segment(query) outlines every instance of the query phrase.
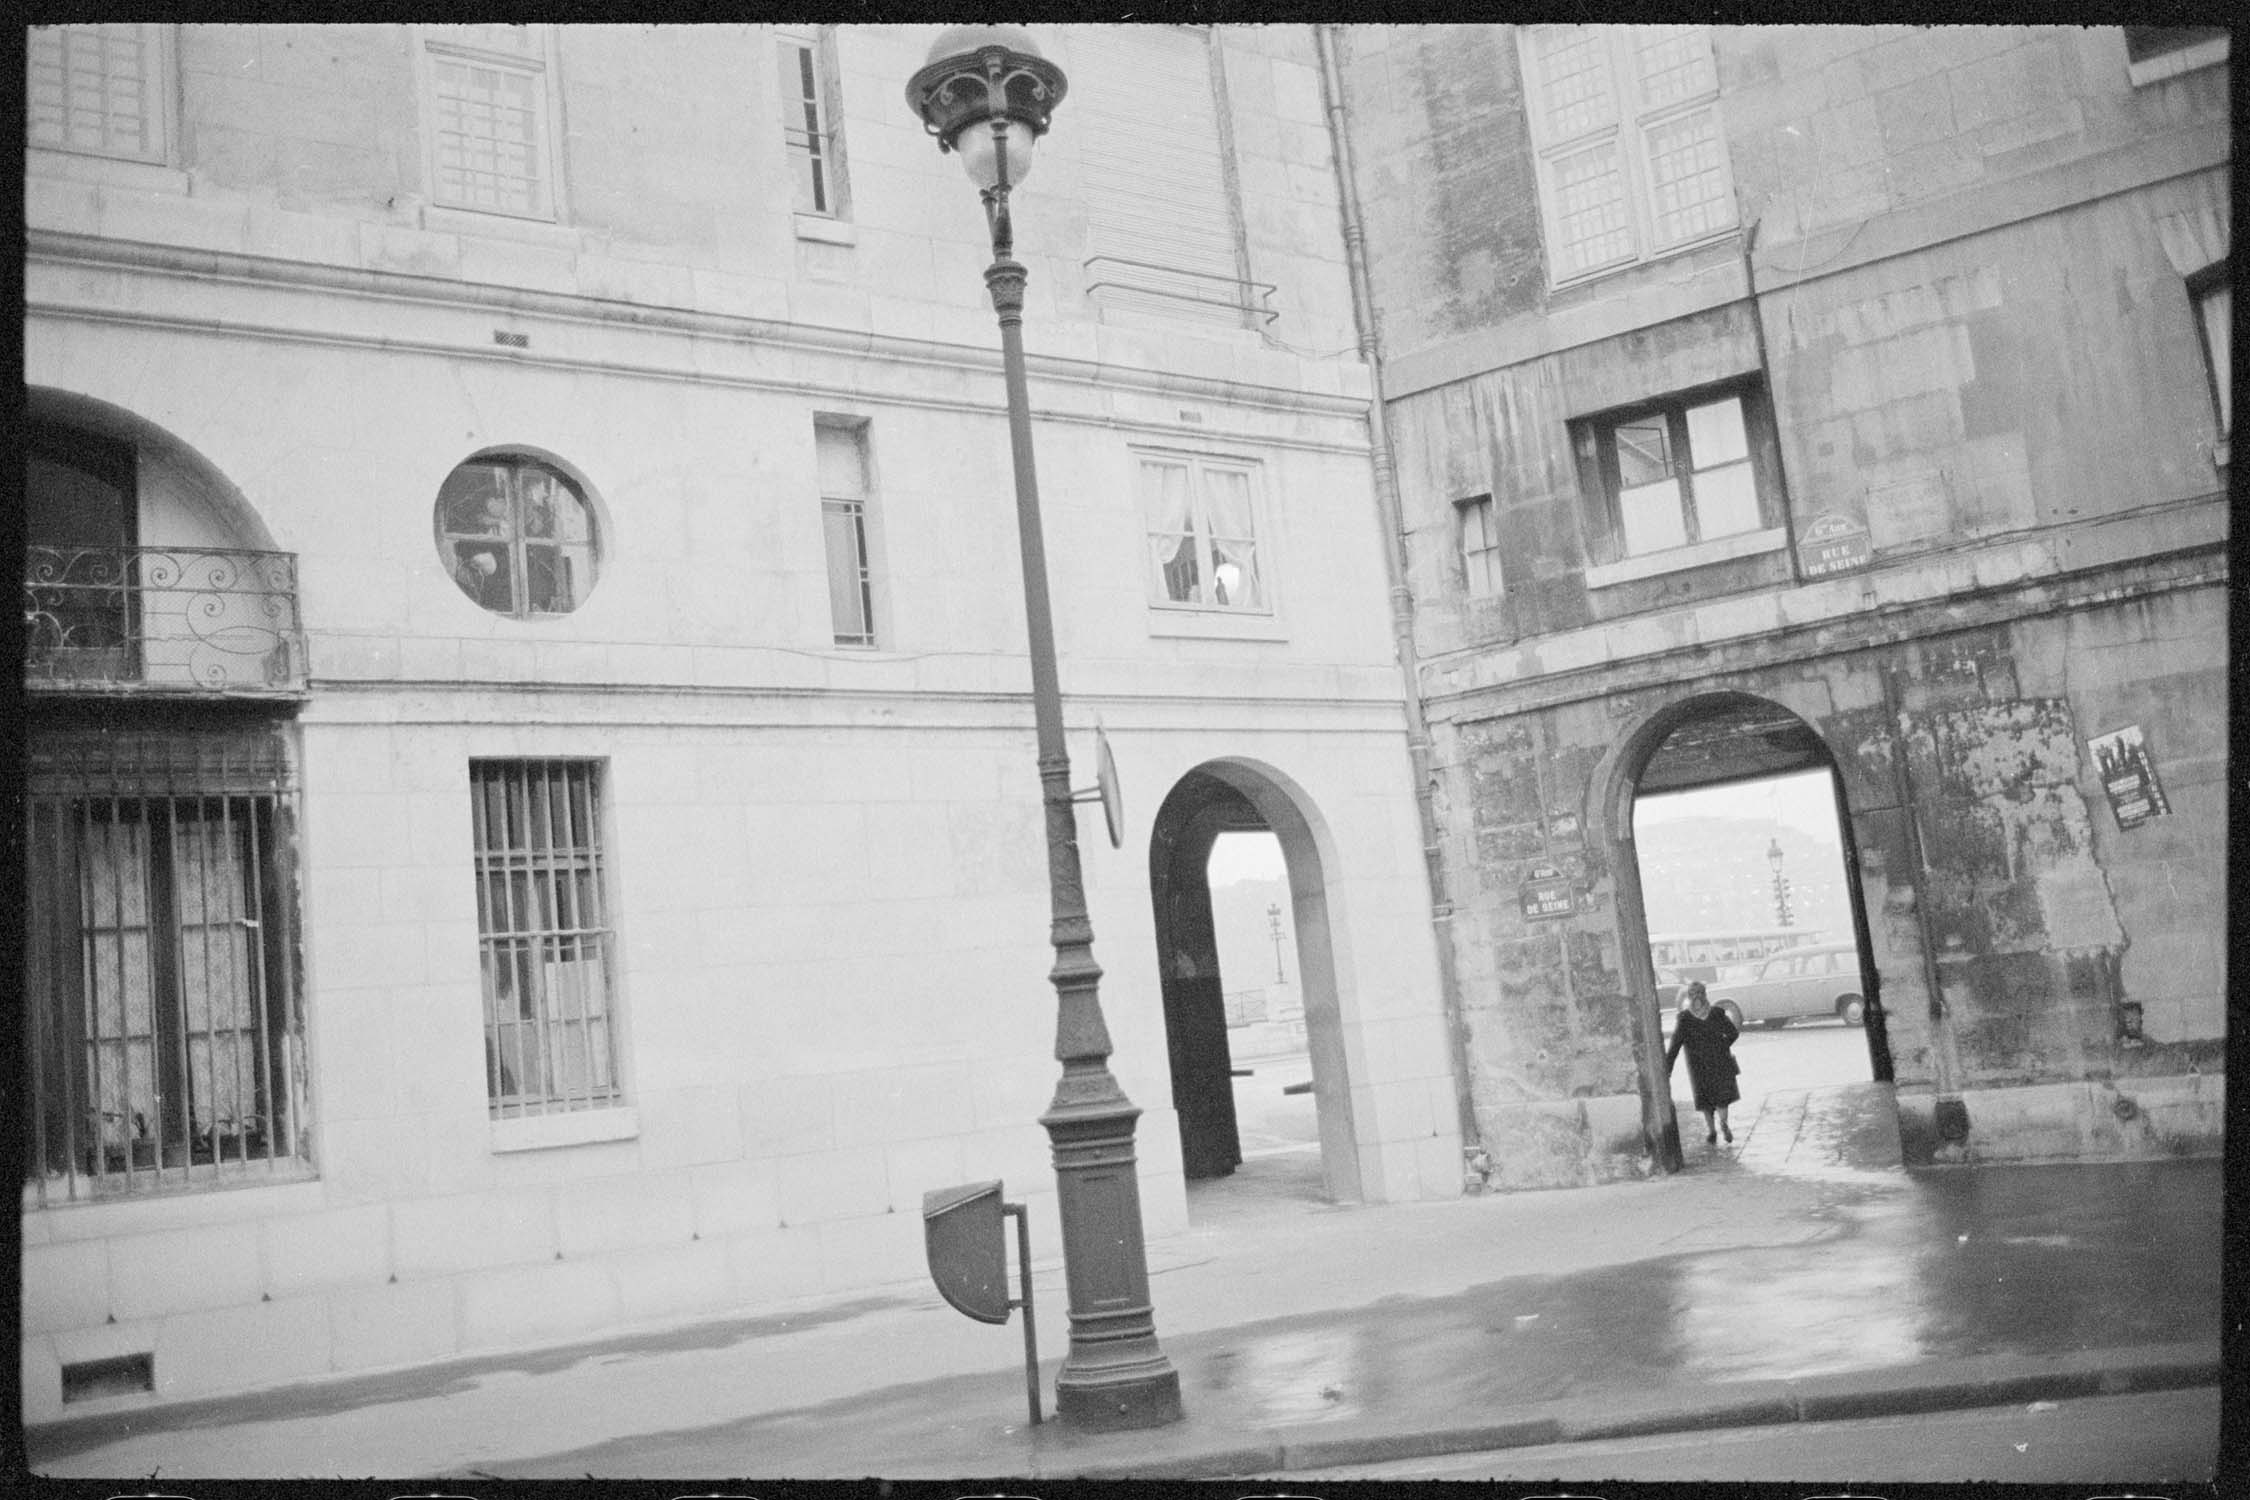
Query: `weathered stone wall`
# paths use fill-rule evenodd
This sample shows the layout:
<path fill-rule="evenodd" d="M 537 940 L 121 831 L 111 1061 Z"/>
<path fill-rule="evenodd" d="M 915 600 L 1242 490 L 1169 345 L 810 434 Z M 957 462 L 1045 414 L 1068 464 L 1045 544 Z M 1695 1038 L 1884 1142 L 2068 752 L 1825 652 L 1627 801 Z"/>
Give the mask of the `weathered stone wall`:
<path fill-rule="evenodd" d="M 1638 1113 L 1638 1012 L 1618 956 L 1642 931 L 1619 911 L 1615 860 L 1626 855 L 1602 807 L 1619 743 L 1660 708 L 1719 690 L 1747 692 L 1788 707 L 1822 735 L 1843 781 L 1910 1160 L 2215 1150 L 2223 1030 L 2223 591 L 2205 588 L 1689 681 L 1655 693 L 1617 694 L 1439 727 L 1446 851 L 1466 871 L 1455 925 L 1474 1102 L 1499 1186 L 1550 1186 L 1647 1171 Z M 2117 828 L 2085 741 L 2137 722 L 2154 753 L 2172 814 L 2128 831 Z M 1576 910 L 1558 919 L 1527 917 L 1523 896 L 1545 867 L 1569 880 Z M 1969 1133 L 1956 1142 L 1939 1135 L 1937 1100 L 1967 1100 Z"/>
<path fill-rule="evenodd" d="M 2132 84 L 2118 26 L 1714 26 L 1712 34 L 1730 168 L 1746 224 L 1761 224 L 1760 250 L 1793 245 L 1783 263 L 1810 267 L 1840 251 L 1820 237 L 1856 235 L 1869 221 L 1984 206 L 2015 218 L 2056 171 L 2098 181 L 2152 142 L 2204 130 L 2223 139 L 2228 117 L 2226 69 L 2211 67 L 2147 85 Z M 1340 57 L 1352 119 L 1383 355 L 1397 361 L 1522 320 L 1585 325 L 1625 285 L 1642 303 L 1637 321 L 1650 322 L 1649 303 L 1690 287 L 1703 267 L 1690 256 L 1583 287 L 1550 293 L 1513 25 L 1345 26 Z M 1523 336 L 1550 345 L 1576 329 L 1542 327 Z"/>

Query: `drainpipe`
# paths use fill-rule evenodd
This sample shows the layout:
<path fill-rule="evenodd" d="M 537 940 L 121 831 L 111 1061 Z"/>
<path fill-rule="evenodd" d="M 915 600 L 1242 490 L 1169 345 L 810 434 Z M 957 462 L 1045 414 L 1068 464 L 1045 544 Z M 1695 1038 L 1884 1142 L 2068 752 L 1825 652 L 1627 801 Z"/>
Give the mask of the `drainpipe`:
<path fill-rule="evenodd" d="M 1782 428 L 1760 299 L 1756 290 L 1753 251 L 1763 219 L 1751 220 L 1743 237 L 1742 264 L 1748 305 L 1753 321 L 1758 367 L 1765 384 L 1764 399 L 1772 418 L 1773 460 L 1783 499 L 1780 509 L 1792 583 L 1802 583 L 1802 564 L 1797 554 L 1794 509 L 1789 502 L 1783 453 L 1779 435 Z M 1743 218 L 1738 197 L 1738 221 Z"/>
<path fill-rule="evenodd" d="M 1490 1173 L 1471 1097 L 1466 1030 L 1462 1017 L 1451 922 L 1453 914 L 1433 797 L 1432 742 L 1421 702 L 1412 595 L 1407 584 L 1407 544 L 1388 429 L 1372 297 L 1351 148 L 1345 126 L 1342 82 L 1334 48 L 1334 26 L 1311 26 L 1320 61 L 1322 90 L 1338 180 L 1342 226 L 1361 356 L 1372 382 L 1368 417 L 1377 506 L 1386 542 L 1384 549 L 1395 654 L 1403 679 L 1414 795 L 1431 898 L 1431 919 L 1464 1161 L 1464 1185 L 1481 1190 Z"/>

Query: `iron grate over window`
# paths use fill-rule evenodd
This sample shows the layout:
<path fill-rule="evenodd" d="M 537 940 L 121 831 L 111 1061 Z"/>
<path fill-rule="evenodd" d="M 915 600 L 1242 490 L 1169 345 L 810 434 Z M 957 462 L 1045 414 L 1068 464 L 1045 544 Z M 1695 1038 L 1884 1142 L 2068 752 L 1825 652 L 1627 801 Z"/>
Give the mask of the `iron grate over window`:
<path fill-rule="evenodd" d="M 614 953 L 604 888 L 600 762 L 572 760 L 471 761 L 474 844 L 483 986 L 488 1088 L 492 1115 L 500 1117 L 589 1109 L 621 1102 L 615 1059 L 610 971 Z"/>
<path fill-rule="evenodd" d="M 270 730 L 232 733 L 75 733 L 32 737 L 26 783 L 25 1117 L 27 1202 L 33 1205 L 301 1174 L 310 1167 L 295 911 L 296 786 L 282 736 Z"/>

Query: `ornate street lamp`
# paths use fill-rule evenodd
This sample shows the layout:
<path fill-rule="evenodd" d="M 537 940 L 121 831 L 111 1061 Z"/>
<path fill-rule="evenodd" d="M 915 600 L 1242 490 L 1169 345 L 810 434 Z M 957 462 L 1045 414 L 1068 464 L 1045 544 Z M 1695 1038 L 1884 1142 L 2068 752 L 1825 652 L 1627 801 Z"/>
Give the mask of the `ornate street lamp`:
<path fill-rule="evenodd" d="M 1785 927 L 1793 925 L 1793 917 L 1789 904 L 1790 885 L 1783 873 L 1784 853 L 1776 837 L 1770 841 L 1767 859 L 1772 872 L 1774 905 L 1777 923 Z"/>
<path fill-rule="evenodd" d="M 954 27 L 937 36 L 926 65 L 907 83 L 907 100 L 945 152 L 958 152 L 984 202 L 994 259 L 984 274 L 1000 326 L 1025 596 L 1039 769 L 1045 810 L 1058 1016 L 1055 1054 L 1064 1071 L 1043 1123 L 1051 1138 L 1066 1270 L 1070 1347 L 1055 1387 L 1057 1415 L 1090 1429 L 1146 1428 L 1181 1419 L 1179 1377 L 1155 1338 L 1134 1154 L 1135 1108 L 1106 1065 L 1112 1046 L 1102 1014 L 1076 840 L 1076 821 L 1063 731 L 1021 337 L 1026 269 L 1012 257 L 1009 194 L 1030 169 L 1033 148 L 1066 88 L 1065 76 L 1018 27 Z"/>

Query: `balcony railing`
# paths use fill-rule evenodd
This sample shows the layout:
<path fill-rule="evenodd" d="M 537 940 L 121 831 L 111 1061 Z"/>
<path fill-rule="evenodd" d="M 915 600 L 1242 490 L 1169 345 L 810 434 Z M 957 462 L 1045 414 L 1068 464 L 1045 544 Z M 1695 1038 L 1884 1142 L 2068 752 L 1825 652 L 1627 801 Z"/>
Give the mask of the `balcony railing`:
<path fill-rule="evenodd" d="M 1277 290 L 1276 285 L 1100 254 L 1082 263 L 1090 278 L 1086 291 L 1098 305 L 1136 308 L 1175 318 L 1215 322 L 1242 328 L 1252 317 L 1271 325 L 1281 314 L 1269 304 Z"/>
<path fill-rule="evenodd" d="M 211 694 L 269 694 L 302 692 L 305 682 L 305 649 L 298 609 L 295 554 L 191 547 L 94 548 L 27 546 L 24 593 L 26 687 L 53 691 Z"/>

